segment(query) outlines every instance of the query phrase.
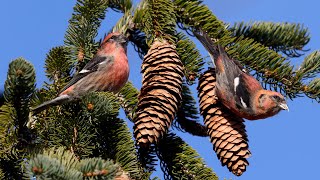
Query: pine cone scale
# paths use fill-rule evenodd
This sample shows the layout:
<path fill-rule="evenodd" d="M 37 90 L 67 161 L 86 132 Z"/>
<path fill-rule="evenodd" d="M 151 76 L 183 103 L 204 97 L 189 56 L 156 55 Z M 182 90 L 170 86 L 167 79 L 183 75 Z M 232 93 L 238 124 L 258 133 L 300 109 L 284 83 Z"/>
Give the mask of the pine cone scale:
<path fill-rule="evenodd" d="M 207 128 L 207 132 L 210 137 L 210 140 L 213 145 L 213 148 L 216 153 L 218 158 L 223 166 L 227 166 L 230 172 L 238 176 L 242 175 L 242 173 L 246 171 L 246 168 L 249 164 L 247 159 L 251 154 L 249 150 L 247 135 L 245 129 L 244 120 L 238 117 L 237 117 L 221 104 L 215 94 L 215 73 L 213 69 L 208 69 L 199 79 L 198 91 L 200 111 L 204 118 L 204 122 Z"/>
<path fill-rule="evenodd" d="M 158 142 L 161 137 L 167 132 L 173 120 L 181 102 L 182 81 L 183 73 L 183 67 L 178 55 L 174 47 L 166 42 L 155 41 L 148 51 L 147 55 L 145 55 L 141 70 L 143 74 L 142 87 L 139 95 L 139 99 L 135 119 L 134 134 L 139 145 L 149 145 Z"/>

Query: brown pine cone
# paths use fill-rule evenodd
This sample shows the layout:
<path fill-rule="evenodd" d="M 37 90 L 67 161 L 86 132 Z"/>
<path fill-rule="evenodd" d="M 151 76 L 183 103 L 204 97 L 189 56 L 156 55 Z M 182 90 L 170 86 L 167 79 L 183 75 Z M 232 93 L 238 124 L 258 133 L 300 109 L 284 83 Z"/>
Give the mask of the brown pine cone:
<path fill-rule="evenodd" d="M 175 49 L 175 47 L 165 42 L 155 41 L 144 58 L 142 66 L 143 79 L 142 82 L 142 87 L 140 92 L 138 105 L 135 118 L 134 134 L 138 144 L 141 146 L 148 146 L 153 143 L 157 143 L 162 136 L 166 133 L 173 120 L 181 102 L 182 81 L 183 73 L 183 66 Z"/>
<path fill-rule="evenodd" d="M 208 134 L 213 145 L 218 158 L 221 162 L 223 166 L 227 166 L 230 172 L 238 176 L 242 175 L 242 173 L 246 171 L 246 166 L 250 165 L 247 159 L 251 154 L 249 150 L 248 140 L 243 119 L 235 115 L 231 112 L 224 106 L 220 103 L 215 93 L 215 85 L 216 81 L 215 76 L 215 70 L 210 67 L 199 79 L 198 94 L 200 101 L 200 112 L 203 116 L 205 125 L 206 125 Z"/>

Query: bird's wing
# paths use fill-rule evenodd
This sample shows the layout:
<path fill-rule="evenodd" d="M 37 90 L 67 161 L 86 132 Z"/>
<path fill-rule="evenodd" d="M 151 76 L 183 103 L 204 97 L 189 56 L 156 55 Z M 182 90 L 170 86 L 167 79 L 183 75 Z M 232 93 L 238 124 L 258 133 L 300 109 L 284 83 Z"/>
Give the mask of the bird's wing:
<path fill-rule="evenodd" d="M 75 75 L 74 76 L 70 81 L 60 92 L 60 93 L 64 91 L 79 81 L 79 80 L 92 73 L 98 71 L 101 67 L 105 67 L 107 65 L 113 64 L 112 63 L 115 57 L 111 56 L 103 56 L 95 55 L 91 61 L 89 61 L 79 73 Z"/>
<path fill-rule="evenodd" d="M 235 81 L 234 79 L 235 85 L 234 90 L 235 95 L 236 99 L 235 97 L 236 104 L 240 105 L 245 108 L 250 107 L 251 107 L 251 99 L 248 84 L 246 81 L 245 77 L 244 79 L 245 74 L 241 74 L 240 76 L 236 77 Z M 238 85 L 236 85 L 237 82 Z"/>
<path fill-rule="evenodd" d="M 241 73 L 241 74 L 239 77 L 239 84 L 236 88 L 235 86 L 235 94 L 237 98 L 238 103 L 244 106 L 245 107 L 251 107 L 252 105 L 251 99 L 252 94 L 258 91 L 259 90 L 263 89 L 260 83 L 254 77 L 250 75 L 245 73 Z"/>

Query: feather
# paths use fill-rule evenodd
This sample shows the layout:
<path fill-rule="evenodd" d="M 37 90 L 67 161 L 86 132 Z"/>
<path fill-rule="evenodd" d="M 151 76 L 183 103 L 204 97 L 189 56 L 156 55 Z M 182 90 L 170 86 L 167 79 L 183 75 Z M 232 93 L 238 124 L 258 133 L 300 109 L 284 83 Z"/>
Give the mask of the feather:
<path fill-rule="evenodd" d="M 113 56 L 106 56 L 108 57 L 103 56 L 95 55 L 93 59 L 86 64 L 86 66 L 77 74 L 73 77 L 70 81 L 60 92 L 61 93 L 66 90 L 71 86 L 78 82 L 79 80 L 83 78 L 89 74 L 90 74 L 97 71 L 101 65 L 105 66 L 105 64 L 109 63 L 110 65 L 114 58 Z M 107 63 L 102 63 L 105 62 Z"/>
<path fill-rule="evenodd" d="M 47 101 L 38 106 L 33 109 L 32 108 L 33 114 L 34 115 L 35 115 L 39 113 L 45 109 L 49 106 L 58 105 L 62 103 L 63 102 L 71 101 L 70 100 L 70 96 L 68 95 L 63 95 L 59 96 L 52 100 Z"/>

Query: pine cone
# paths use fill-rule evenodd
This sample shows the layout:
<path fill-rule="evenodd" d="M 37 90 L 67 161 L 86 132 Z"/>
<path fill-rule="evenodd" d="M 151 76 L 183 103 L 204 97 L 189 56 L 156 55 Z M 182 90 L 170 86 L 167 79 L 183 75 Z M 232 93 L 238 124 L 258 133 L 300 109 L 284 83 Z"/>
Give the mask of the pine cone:
<path fill-rule="evenodd" d="M 215 76 L 215 70 L 210 67 L 199 79 L 198 94 L 200 101 L 200 112 L 203 116 L 205 124 L 208 130 L 208 134 L 213 145 L 218 158 L 221 162 L 223 166 L 227 165 L 228 169 L 234 174 L 238 176 L 242 175 L 242 173 L 246 171 L 246 168 L 249 164 L 247 158 L 252 154 L 249 150 L 248 141 L 244 123 L 243 124 L 244 120 L 242 118 L 238 117 L 231 112 L 224 106 L 220 103 L 215 93 L 215 85 L 216 81 Z"/>
<path fill-rule="evenodd" d="M 155 41 L 144 58 L 142 66 L 143 79 L 135 119 L 134 134 L 138 144 L 141 146 L 147 147 L 152 143 L 157 143 L 162 136 L 166 133 L 173 120 L 181 102 L 182 81 L 183 73 L 183 66 L 174 47 L 166 42 Z"/>

